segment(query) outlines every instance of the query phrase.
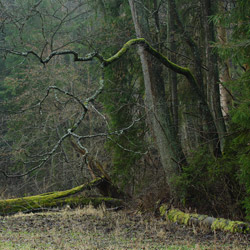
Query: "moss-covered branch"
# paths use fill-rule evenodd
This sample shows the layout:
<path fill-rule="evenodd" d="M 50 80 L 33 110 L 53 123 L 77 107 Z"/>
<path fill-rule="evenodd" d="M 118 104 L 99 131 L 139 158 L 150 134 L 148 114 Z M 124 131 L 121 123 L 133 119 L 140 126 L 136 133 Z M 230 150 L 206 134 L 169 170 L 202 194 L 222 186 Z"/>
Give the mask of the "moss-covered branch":
<path fill-rule="evenodd" d="M 45 64 L 49 63 L 51 59 L 55 56 L 70 55 L 74 55 L 74 61 L 90 61 L 96 58 L 101 62 L 104 67 L 105 67 L 120 59 L 133 45 L 139 45 L 143 46 L 148 52 L 159 60 L 164 65 L 177 73 L 181 74 L 187 77 L 192 86 L 195 87 L 195 92 L 200 91 L 196 80 L 189 68 L 182 67 L 172 62 L 166 57 L 156 50 L 143 38 L 135 38 L 137 39 L 132 39 L 125 43 L 121 49 L 114 55 L 109 58 L 105 59 L 104 60 L 103 56 L 96 52 L 90 53 L 84 57 L 80 57 L 76 51 L 71 50 L 57 51 L 53 51 L 46 59 L 42 59 L 37 53 L 33 51 L 23 52 L 13 51 L 15 50 L 3 49 L 7 52 L 15 55 L 22 56 L 26 57 L 31 54 L 38 58 L 41 63 Z"/>
<path fill-rule="evenodd" d="M 185 76 L 188 80 L 193 88 L 193 89 L 197 94 L 201 95 L 203 94 L 199 91 L 199 87 L 197 82 L 194 76 L 189 68 L 183 67 L 180 66 L 170 61 L 167 57 L 163 55 L 155 49 L 143 38 L 138 38 L 136 39 L 132 39 L 125 43 L 121 49 L 114 55 L 111 57 L 107 59 L 102 59 L 103 61 L 104 66 L 106 66 L 118 60 L 128 51 L 130 47 L 134 45 L 139 45 L 137 44 L 144 46 L 145 50 L 155 57 L 163 64 L 170 69 L 179 74 L 181 74 Z"/>
<path fill-rule="evenodd" d="M 171 221 L 172 222 L 176 222 L 180 224 L 184 224 L 188 226 L 193 226 L 193 225 L 211 229 L 213 231 L 219 230 L 222 231 L 227 231 L 233 233 L 250 233 L 250 224 L 244 222 L 227 220 L 222 218 L 216 218 L 205 215 L 196 214 L 192 213 L 185 213 L 177 209 L 168 209 L 167 205 L 162 205 L 160 208 L 160 214 L 166 219 Z"/>
<path fill-rule="evenodd" d="M 91 203 L 95 206 L 99 205 L 103 202 L 108 205 L 113 203 L 116 206 L 120 206 L 123 201 L 109 197 L 96 197 L 92 198 L 80 196 L 71 196 L 86 190 L 88 190 L 96 187 L 100 188 L 107 185 L 107 180 L 104 178 L 96 178 L 96 179 L 86 184 L 84 184 L 66 191 L 59 191 L 41 194 L 39 195 L 19 198 L 3 200 L 0 200 L 0 215 L 13 214 L 19 212 L 35 211 L 41 209 L 45 209 L 55 207 L 60 207 L 67 204 L 71 206 L 84 205 Z"/>
<path fill-rule="evenodd" d="M 193 75 L 189 69 L 184 67 L 182 67 L 172 62 L 166 57 L 156 50 L 143 38 L 139 38 L 135 39 L 132 39 L 125 43 L 121 49 L 114 55 L 107 59 L 103 59 L 104 66 L 106 66 L 120 59 L 128 50 L 131 46 L 136 45 L 143 45 L 146 50 L 151 54 L 157 58 L 162 63 L 167 67 L 176 72 L 177 73 L 182 74 L 186 76 L 190 75 L 190 79 L 193 78 L 192 82 L 193 81 L 196 82 L 196 81 Z"/>
<path fill-rule="evenodd" d="M 103 59 L 103 62 L 104 66 L 107 66 L 112 63 L 118 60 L 128 51 L 131 46 L 139 44 L 145 44 L 147 43 L 145 39 L 143 38 L 138 38 L 136 39 L 132 39 L 125 43 L 121 49 L 114 55 L 107 59 Z"/>

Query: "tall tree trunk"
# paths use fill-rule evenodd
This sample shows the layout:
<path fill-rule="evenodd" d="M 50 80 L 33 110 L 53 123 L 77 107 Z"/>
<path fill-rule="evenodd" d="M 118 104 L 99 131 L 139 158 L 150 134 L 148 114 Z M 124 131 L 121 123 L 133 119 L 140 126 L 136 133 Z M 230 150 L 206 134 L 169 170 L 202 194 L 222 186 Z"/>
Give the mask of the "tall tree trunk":
<path fill-rule="evenodd" d="M 171 103 L 172 107 L 173 121 L 176 134 L 177 137 L 178 135 L 178 128 L 179 124 L 178 111 L 178 100 L 177 83 L 178 85 L 177 78 L 177 73 L 171 70 L 169 70 L 169 76 L 171 91 Z M 175 39 L 175 35 L 176 27 L 174 14 L 170 7 L 170 3 L 168 3 L 168 16 L 167 14 L 168 21 L 167 19 L 168 25 L 168 37 L 167 35 L 169 47 L 171 52 L 169 57 L 172 62 L 176 63 L 177 59 L 175 53 L 177 48 Z"/>
<path fill-rule="evenodd" d="M 215 30 L 213 22 L 209 22 L 208 18 L 215 13 L 214 10 L 215 6 L 212 6 L 212 0 L 202 0 L 203 20 L 203 24 L 205 37 L 206 59 L 206 64 L 208 68 L 207 81 L 207 96 L 208 102 L 212 111 L 213 117 L 215 121 L 216 126 L 220 140 L 221 151 L 223 151 L 225 141 L 225 137 L 226 129 L 224 119 L 222 113 L 220 98 L 219 73 L 218 66 L 218 56 L 216 52 L 212 50 L 211 43 L 215 41 Z M 213 1 L 213 5 L 217 4 L 216 1 Z"/>
<path fill-rule="evenodd" d="M 198 101 L 201 108 L 203 118 L 204 116 L 205 127 L 203 135 L 210 147 L 213 151 L 216 156 L 221 154 L 221 146 L 220 139 L 223 139 L 224 131 L 222 132 L 223 129 L 219 126 L 217 128 L 217 124 L 215 121 L 215 115 L 212 114 L 214 113 L 211 109 L 208 104 L 206 98 L 204 94 L 204 84 L 202 68 L 202 58 L 200 49 L 196 43 L 185 29 L 183 24 L 179 16 L 177 9 L 175 0 L 169 0 L 169 7 L 171 12 L 172 12 L 176 22 L 176 30 L 182 35 L 183 39 L 189 47 L 193 55 L 195 66 L 196 75 L 197 81 L 199 85 L 199 89 L 197 89 L 197 94 L 199 91 Z M 216 117 L 219 117 L 219 112 L 215 104 L 216 115 L 218 113 Z M 216 88 L 214 86 L 213 94 L 217 95 Z M 215 96 L 214 102 L 218 100 Z M 220 103 L 216 102 L 216 104 L 220 105 Z M 204 132 L 206 128 L 207 132 Z M 223 146 L 223 141 L 222 144 Z"/>
<path fill-rule="evenodd" d="M 179 174 L 181 163 L 186 161 L 181 147 L 180 143 L 175 135 L 172 122 L 171 122 L 169 110 L 167 106 L 166 100 L 164 83 L 158 75 L 156 76 L 161 66 L 154 63 L 153 57 L 145 50 L 143 46 L 139 45 L 138 51 L 142 66 L 145 88 L 145 105 L 147 109 L 148 117 L 149 118 L 159 151 L 162 164 L 165 171 L 168 184 L 173 195 L 175 192 L 172 180 L 174 176 Z M 143 12 L 143 9 L 133 0 L 129 0 L 132 16 L 137 37 L 148 37 L 148 31 L 146 27 L 147 21 Z"/>
<path fill-rule="evenodd" d="M 220 64 L 220 83 L 221 81 L 220 88 L 221 102 L 222 114 L 225 120 L 225 123 L 228 119 L 229 113 L 229 107 L 231 106 L 232 102 L 232 97 L 229 92 L 224 86 L 222 83 L 227 82 L 232 80 L 230 72 L 230 62 L 227 58 L 227 60 Z M 219 25 L 217 29 L 218 37 L 220 44 L 223 46 L 227 43 L 228 33 L 227 29 L 221 25 Z M 225 13 L 225 9 L 228 8 L 230 9 L 230 4 L 228 7 L 228 3 L 222 0 L 217 4 L 220 6 L 218 6 L 220 13 Z"/>
<path fill-rule="evenodd" d="M 195 42 L 189 34 L 185 29 L 183 24 L 180 18 L 177 10 L 176 1 L 174 0 L 168 0 L 169 6 L 169 10 L 171 13 L 172 18 L 173 18 L 176 23 L 176 31 L 177 31 L 182 35 L 183 39 L 187 44 L 189 47 L 191 52 L 192 52 L 195 64 L 196 69 L 195 71 L 195 75 L 201 91 L 203 91 L 204 88 L 202 67 L 202 61 L 201 52 L 199 48 Z"/>

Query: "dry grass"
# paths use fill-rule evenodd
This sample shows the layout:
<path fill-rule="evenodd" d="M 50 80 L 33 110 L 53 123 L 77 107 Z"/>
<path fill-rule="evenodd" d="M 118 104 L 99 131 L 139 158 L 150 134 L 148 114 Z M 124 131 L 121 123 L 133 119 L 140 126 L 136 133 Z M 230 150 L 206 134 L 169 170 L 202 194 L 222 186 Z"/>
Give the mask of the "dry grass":
<path fill-rule="evenodd" d="M 156 219 L 148 215 L 141 215 L 126 211 L 115 212 L 109 211 L 103 206 L 95 210 L 92 206 L 88 206 L 82 209 L 70 210 L 66 209 L 59 212 L 52 212 L 32 214 L 18 214 L 14 216 L 0 218 L 0 249 L 6 250 L 13 249 L 26 249 L 42 249 L 47 250 L 51 249 L 60 250 L 88 250 L 103 249 L 112 250 L 127 249 L 131 250 L 136 249 L 146 250 L 153 249 L 157 250 L 164 249 L 180 249 L 184 250 L 193 249 L 199 250 L 204 249 L 250 249 L 249 240 L 248 236 L 206 232 L 200 231 L 194 228 L 187 228 Z"/>

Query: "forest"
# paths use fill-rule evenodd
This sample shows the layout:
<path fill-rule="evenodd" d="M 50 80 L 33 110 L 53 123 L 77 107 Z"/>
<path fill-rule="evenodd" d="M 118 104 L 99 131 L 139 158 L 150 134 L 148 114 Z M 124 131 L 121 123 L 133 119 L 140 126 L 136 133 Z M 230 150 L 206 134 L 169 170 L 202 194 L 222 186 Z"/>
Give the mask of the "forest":
<path fill-rule="evenodd" d="M 250 0 L 52 0 L 0 0 L 0 193 L 1 200 L 73 189 L 87 183 L 96 184 L 102 195 L 130 201 L 140 211 L 155 211 L 161 204 L 165 203 L 183 210 L 190 209 L 201 214 L 233 220 L 250 222 Z M 106 182 L 100 184 L 98 178 L 104 177 Z"/>

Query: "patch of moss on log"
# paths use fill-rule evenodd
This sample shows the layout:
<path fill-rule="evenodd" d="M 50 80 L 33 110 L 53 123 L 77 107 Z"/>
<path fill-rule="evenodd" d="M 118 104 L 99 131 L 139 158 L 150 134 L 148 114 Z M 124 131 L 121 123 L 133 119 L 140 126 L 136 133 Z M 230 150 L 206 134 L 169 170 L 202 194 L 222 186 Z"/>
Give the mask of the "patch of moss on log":
<path fill-rule="evenodd" d="M 192 225 L 209 228 L 214 231 L 218 230 L 223 231 L 225 231 L 233 233 L 250 233 L 250 224 L 244 222 L 238 221 L 233 221 L 220 218 L 216 218 L 205 215 L 203 215 L 192 213 L 185 213 L 181 211 L 178 209 L 168 209 L 167 205 L 163 204 L 160 208 L 160 214 L 166 219 L 172 222 L 177 222 L 175 223 L 183 224 L 188 226 L 192 226 Z"/>
<path fill-rule="evenodd" d="M 81 197 L 71 197 L 74 195 L 84 190 L 93 188 L 98 186 L 106 182 L 106 179 L 100 177 L 90 182 L 71 189 L 70 190 L 51 192 L 33 196 L 4 200 L 0 200 L 0 215 L 13 214 L 19 212 L 33 211 L 46 208 L 59 207 L 66 205 L 75 206 L 80 206 L 87 205 L 91 203 L 93 206 L 97 206 L 104 202 L 107 205 L 121 206 L 122 202 L 121 200 L 108 197 L 100 197 L 88 198 L 80 196 Z"/>

